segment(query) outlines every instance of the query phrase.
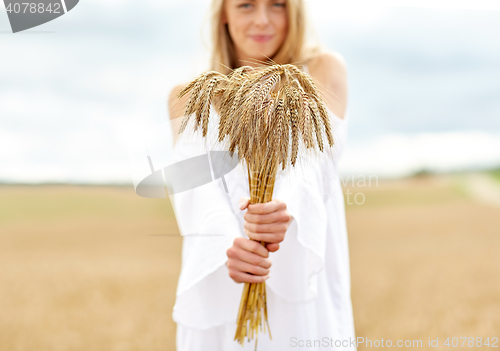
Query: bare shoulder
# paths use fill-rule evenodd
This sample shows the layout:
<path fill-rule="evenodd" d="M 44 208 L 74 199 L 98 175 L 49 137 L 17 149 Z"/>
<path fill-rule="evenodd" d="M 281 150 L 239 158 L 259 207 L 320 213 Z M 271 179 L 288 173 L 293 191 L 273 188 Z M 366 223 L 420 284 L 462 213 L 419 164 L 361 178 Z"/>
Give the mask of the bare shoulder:
<path fill-rule="evenodd" d="M 309 60 L 309 66 L 312 68 L 322 69 L 324 70 L 345 71 L 346 69 L 346 63 L 344 57 L 340 53 L 332 51 L 324 51 Z"/>
<path fill-rule="evenodd" d="M 189 94 L 184 95 L 181 99 L 177 97 L 178 93 L 187 86 L 187 82 L 185 85 L 184 83 L 176 86 L 172 89 L 169 95 L 168 100 L 168 106 L 170 118 L 172 120 L 177 118 L 183 116 L 184 111 L 184 107 L 189 97 Z"/>
<path fill-rule="evenodd" d="M 319 54 L 311 59 L 308 64 L 310 74 L 316 82 L 323 96 L 324 101 L 334 114 L 343 119 L 344 117 L 347 105 L 347 92 L 348 88 L 347 83 L 347 71 L 346 62 L 342 55 L 337 52 L 327 51 Z"/>

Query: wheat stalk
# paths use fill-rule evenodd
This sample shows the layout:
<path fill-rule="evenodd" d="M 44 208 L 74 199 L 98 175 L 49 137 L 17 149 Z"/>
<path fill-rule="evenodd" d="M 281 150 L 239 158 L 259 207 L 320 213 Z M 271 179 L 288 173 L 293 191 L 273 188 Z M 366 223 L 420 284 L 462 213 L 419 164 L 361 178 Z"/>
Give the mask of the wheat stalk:
<path fill-rule="evenodd" d="M 215 71 L 206 72 L 188 84 L 177 96 L 181 97 L 190 91 L 190 97 L 186 104 L 185 115 L 179 133 L 183 132 L 191 116 L 195 115 L 195 131 L 201 124 L 203 137 L 207 136 L 210 107 L 213 103 L 219 112 L 218 143 L 228 142 L 227 149 L 236 153 L 240 161 L 245 160 L 247 167 L 250 197 L 250 204 L 271 202 L 276 176 L 279 168 L 284 171 L 289 161 L 294 167 L 301 153 L 300 140 L 307 149 L 324 151 L 325 146 L 323 140 L 325 134 L 329 147 L 333 146 L 334 141 L 327 110 L 323 103 L 318 90 L 311 77 L 292 64 L 263 66 L 258 68 L 243 66 L 231 71 L 227 76 Z M 262 283 L 245 283 L 238 312 L 235 339 L 243 346 L 245 337 L 249 340 L 256 338 L 255 349 L 257 345 L 259 328 L 266 330 L 266 324 L 271 339 L 267 310 L 266 284 Z"/>

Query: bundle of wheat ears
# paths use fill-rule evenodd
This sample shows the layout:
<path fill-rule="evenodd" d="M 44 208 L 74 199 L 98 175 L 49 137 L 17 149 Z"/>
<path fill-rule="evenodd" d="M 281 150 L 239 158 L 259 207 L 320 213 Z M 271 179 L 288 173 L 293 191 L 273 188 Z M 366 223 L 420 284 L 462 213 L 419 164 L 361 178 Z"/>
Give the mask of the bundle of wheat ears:
<path fill-rule="evenodd" d="M 201 125 L 203 138 L 207 133 L 211 104 L 215 107 L 220 117 L 218 128 L 218 142 L 229 142 L 228 151 L 237 154 L 238 158 L 246 162 L 249 182 L 250 204 L 271 202 L 277 172 L 281 164 L 282 171 L 290 163 L 295 166 L 300 150 L 309 149 L 324 151 L 324 134 L 330 147 L 334 144 L 333 136 L 327 111 L 316 86 L 310 77 L 296 66 L 289 64 L 281 65 L 275 64 L 256 68 L 248 66 L 242 66 L 225 75 L 215 71 L 206 72 L 191 82 L 177 94 L 179 98 L 190 92 L 190 96 L 186 104 L 184 116 L 179 133 L 184 131 L 191 116 L 195 115 L 195 131 Z M 250 341 L 255 335 L 257 348 L 258 331 L 267 324 L 270 338 L 272 338 L 267 317 L 266 284 L 262 283 L 245 283 L 238 313 L 235 339 L 243 346 L 245 336 Z"/>

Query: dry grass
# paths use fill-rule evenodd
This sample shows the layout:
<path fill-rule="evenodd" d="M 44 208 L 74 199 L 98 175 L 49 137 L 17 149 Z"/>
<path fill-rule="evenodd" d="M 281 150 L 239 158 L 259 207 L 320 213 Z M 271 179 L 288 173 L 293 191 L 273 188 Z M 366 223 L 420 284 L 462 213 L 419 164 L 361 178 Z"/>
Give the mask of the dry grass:
<path fill-rule="evenodd" d="M 162 351 L 175 350 L 175 325 L 171 317 L 180 265 L 182 239 L 177 236 L 152 236 L 148 234 L 179 233 L 168 200 L 144 199 L 134 194 L 133 188 L 58 186 L 23 187 L 1 186 L 0 195 L 0 351 L 91 350 L 135 350 Z M 367 201 L 362 205 L 346 205 L 351 260 L 352 292 L 356 335 L 381 340 L 422 339 L 426 350 L 428 338 L 440 338 L 441 349 L 446 336 L 496 337 L 500 328 L 500 262 L 497 255 L 500 245 L 500 208 L 481 203 L 469 197 L 466 188 L 446 178 L 429 177 L 418 179 L 380 182 L 378 186 L 358 188 L 347 185 L 344 193 L 364 192 Z M 369 349 L 360 345 L 359 350 Z"/>
<path fill-rule="evenodd" d="M 180 265 L 181 236 L 152 236 L 148 234 L 179 233 L 173 213 L 167 200 L 144 199 L 134 194 L 133 188 L 57 186 L 12 187 L 2 186 L 0 192 L 0 308 L 0 351 L 35 350 L 174 350 L 175 327 L 171 317 Z"/>
<path fill-rule="evenodd" d="M 423 340 L 423 349 L 429 349 L 427 340 L 439 338 L 440 346 L 437 350 L 450 349 L 443 344 L 447 337 L 457 337 L 461 344 L 464 340 L 459 337 L 500 337 L 500 260 L 497 255 L 500 248 L 500 207 L 495 207 L 475 201 L 457 177 L 446 177 L 430 176 L 403 180 L 381 182 L 378 187 L 346 187 L 352 193 L 364 192 L 366 199 L 365 205 L 357 205 L 353 202 L 346 209 L 350 244 L 353 308 L 357 335 L 374 340 Z M 368 349 L 362 346 L 359 350 Z"/>

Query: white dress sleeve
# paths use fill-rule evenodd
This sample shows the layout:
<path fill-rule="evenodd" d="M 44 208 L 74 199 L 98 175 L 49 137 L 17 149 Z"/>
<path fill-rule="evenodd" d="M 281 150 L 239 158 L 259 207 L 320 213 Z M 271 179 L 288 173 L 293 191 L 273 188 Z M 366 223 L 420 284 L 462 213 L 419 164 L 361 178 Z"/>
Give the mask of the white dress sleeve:
<path fill-rule="evenodd" d="M 286 202 L 287 209 L 293 218 L 278 251 L 270 255 L 272 263 L 271 276 L 266 283 L 278 295 L 291 302 L 298 302 L 307 301 L 315 298 L 317 294 L 317 274 L 324 268 L 327 227 L 327 214 L 325 208 L 320 181 L 318 174 L 313 168 L 306 173 L 301 170 L 294 170 L 283 179 L 275 184 L 273 198 Z"/>
<path fill-rule="evenodd" d="M 328 232 L 329 224 L 329 217 L 335 217 L 333 213 L 327 213 L 329 198 L 335 198 L 340 186 L 338 166 L 342 152 L 341 147 L 334 147 L 314 156 L 305 158 L 306 162 L 298 163 L 293 167 L 284 171 L 276 181 L 273 199 L 279 199 L 286 203 L 287 209 L 293 218 L 278 251 L 270 255 L 272 263 L 271 273 L 267 283 L 274 292 L 290 302 L 302 302 L 312 300 L 317 296 L 318 274 L 325 266 L 325 259 L 327 244 L 327 236 L 333 234 Z M 344 124 L 329 110 L 331 125 L 337 145 L 343 145 L 347 131 Z M 325 146 L 327 141 L 324 139 Z"/>
<path fill-rule="evenodd" d="M 235 238 L 243 235 L 243 229 L 240 224 L 234 210 L 229 202 L 221 178 L 193 189 L 170 195 L 180 231 L 183 236 L 182 261 L 182 266 L 177 288 L 176 301 L 173 312 L 174 321 L 183 325 L 199 329 L 207 329 L 235 319 L 239 304 L 243 284 L 237 284 L 231 279 L 226 265 L 227 257 L 226 250 L 231 247 Z M 202 139 L 199 130 L 193 134 L 182 133 L 174 148 L 174 162 L 201 155 L 206 153 L 206 142 Z"/>

